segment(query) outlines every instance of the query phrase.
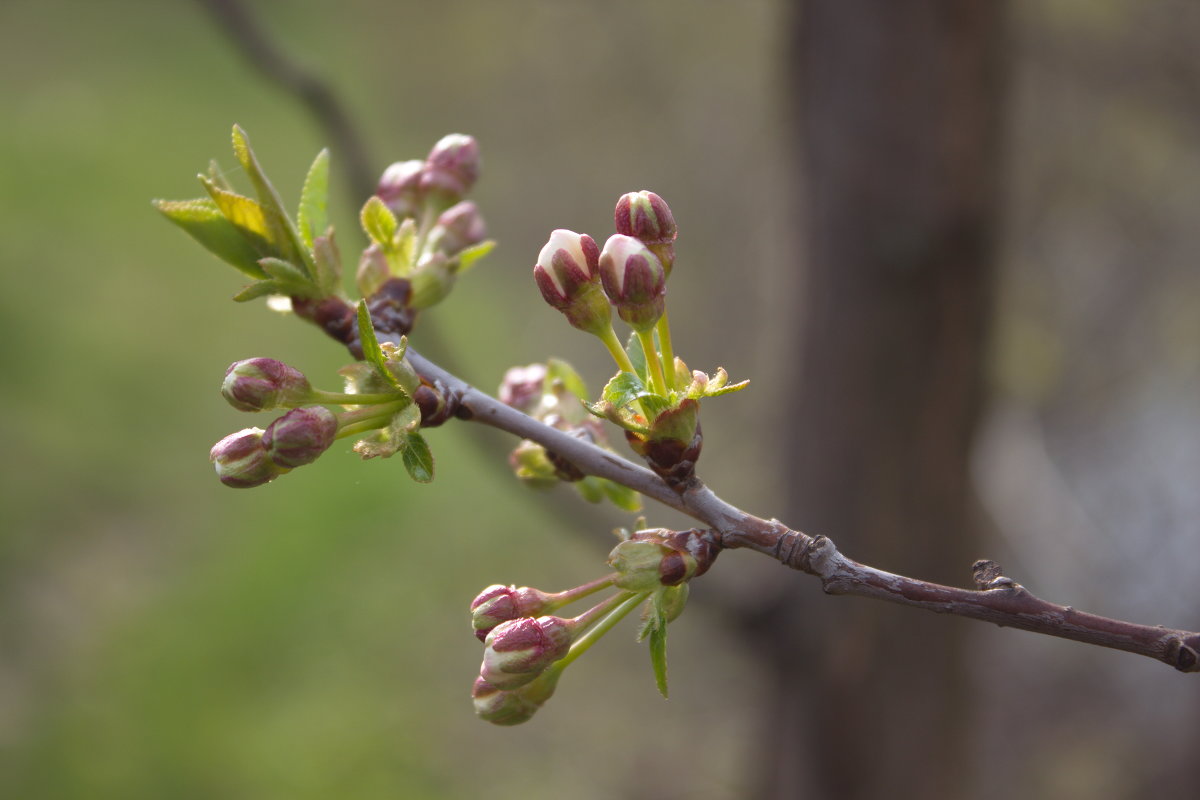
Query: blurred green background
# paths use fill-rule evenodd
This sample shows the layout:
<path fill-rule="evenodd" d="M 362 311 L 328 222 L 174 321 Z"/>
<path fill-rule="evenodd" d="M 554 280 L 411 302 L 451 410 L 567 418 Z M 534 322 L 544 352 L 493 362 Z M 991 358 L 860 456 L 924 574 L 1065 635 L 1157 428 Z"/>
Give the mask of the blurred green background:
<path fill-rule="evenodd" d="M 195 2 L 5 2 L 0 8 L 0 211 L 2 215 L 0 446 L 9 457 L 0 486 L 0 795 L 25 798 L 588 797 L 738 797 L 748 785 L 755 709 L 769 702 L 718 614 L 690 613 L 672 628 L 672 701 L 658 699 L 643 651 L 624 627 L 577 664 L 533 724 L 506 731 L 475 721 L 468 696 L 481 650 L 467 629 L 465 606 L 482 586 L 501 581 L 559 590 L 599 575 L 617 514 L 590 512 L 569 525 L 488 460 L 510 443 L 493 431 L 451 424 L 430 434 L 439 472 L 432 486 L 411 485 L 398 463 L 358 461 L 348 447 L 261 490 L 233 492 L 217 484 L 205 455 L 212 441 L 252 422 L 218 397 L 224 366 L 245 356 L 277 356 L 331 387 L 346 355 L 299 322 L 228 301 L 242 280 L 154 213 L 149 199 L 199 196 L 194 176 L 213 156 L 229 167 L 229 127 L 241 123 L 286 198 L 293 198 L 322 138 L 302 107 L 251 72 Z M 561 354 L 599 386 L 606 356 L 539 302 L 528 268 L 552 227 L 605 233 L 620 192 L 650 187 L 669 199 L 682 229 L 671 303 L 677 346 L 691 364 L 754 379 L 753 391 L 706 406 L 705 477 L 727 498 L 768 517 L 786 490 L 786 476 L 746 469 L 783 413 L 770 365 L 785 344 L 770 322 L 791 312 L 799 282 L 782 67 L 786 2 L 343 2 L 270 0 L 250 5 L 280 45 L 335 86 L 365 134 L 374 167 L 422 155 L 446 131 L 472 132 L 483 146 L 484 174 L 475 195 L 500 246 L 422 325 L 468 381 L 491 389 L 507 367 Z M 1085 3 L 1015 3 L 1002 311 L 996 350 L 996 406 L 979 451 L 979 491 L 1001 537 L 1047 597 L 1115 615 L 1187 628 L 1198 625 L 1200 291 L 1194 213 L 1200 199 L 1200 117 L 1191 106 L 1200 75 L 1193 47 L 1200 20 L 1187 4 Z M 1008 690 L 989 692 L 978 767 L 1012 769 L 1013 785 L 1031 797 L 1122 797 L 1182 774 L 1200 714 L 1198 691 L 1160 665 L 1065 644 L 980 627 L 979 648 L 1009 654 L 981 665 L 980 678 Z M 1083 681 L 1096 712 L 1062 706 L 1057 722 L 1010 698 L 1056 696 Z M 727 591 L 751 591 L 759 563 L 728 553 L 710 579 Z M 351 199 L 335 183 L 335 215 L 346 261 L 361 244 Z M 1114 767 L 1111 756 L 1132 748 L 1144 757 L 1134 778 Z"/>

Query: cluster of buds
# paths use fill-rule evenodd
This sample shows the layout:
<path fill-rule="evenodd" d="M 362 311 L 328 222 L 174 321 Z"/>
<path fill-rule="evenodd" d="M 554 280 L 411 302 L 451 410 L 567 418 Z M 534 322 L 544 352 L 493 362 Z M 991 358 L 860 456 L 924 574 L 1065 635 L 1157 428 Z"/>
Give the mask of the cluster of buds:
<path fill-rule="evenodd" d="M 485 646 L 483 661 L 471 693 L 478 717 L 498 725 L 513 725 L 528 721 L 553 693 L 562 671 L 637 606 L 645 604 L 642 633 L 665 636 L 665 625 L 679 615 L 686 600 L 686 581 L 705 572 L 718 552 L 701 530 L 671 531 L 664 529 L 648 529 L 625 535 L 608 560 L 615 572 L 564 592 L 548 593 L 534 588 L 497 585 L 486 587 L 471 604 L 472 629 Z M 552 616 L 554 610 L 607 588 L 617 588 L 616 592 L 574 618 Z M 665 660 L 660 685 L 665 694 Z"/>
<path fill-rule="evenodd" d="M 449 134 L 437 142 L 425 159 L 396 162 L 384 171 L 375 194 L 362 209 L 362 224 L 372 241 L 360 259 L 356 278 L 359 290 L 370 302 L 385 294 L 399 310 L 392 312 L 398 319 L 396 333 L 408 333 L 415 312 L 439 302 L 448 294 L 458 275 L 490 250 L 493 243 L 486 241 L 486 225 L 474 201 L 464 199 L 478 178 L 480 167 L 479 148 L 474 138 L 461 134 Z M 371 306 L 372 317 L 379 320 L 381 309 Z"/>
<path fill-rule="evenodd" d="M 288 409 L 264 429 L 253 427 L 233 433 L 217 442 L 209 453 L 221 483 L 234 488 L 248 488 L 264 484 L 296 468 L 312 463 L 340 437 L 359 433 L 386 430 L 400 419 L 415 416 L 419 426 L 421 414 L 410 398 L 411 390 L 418 388 L 419 382 L 406 363 L 398 362 L 395 370 L 406 378 L 396 386 L 377 380 L 368 386 L 357 373 L 355 378 L 348 379 L 347 392 L 335 393 L 314 389 L 302 372 L 292 367 L 270 358 L 253 358 L 234 363 L 227 369 L 221 391 L 231 406 L 242 411 L 253 412 Z M 328 406 L 343 407 L 337 413 Z"/>
<path fill-rule="evenodd" d="M 498 392 L 501 402 L 569 435 L 611 450 L 603 425 L 585 410 L 587 393 L 581 377 L 565 362 L 553 359 L 547 364 L 534 364 L 509 369 L 505 374 Z M 607 498 L 623 509 L 636 512 L 641 506 L 639 496 L 636 492 L 606 479 L 585 475 L 574 464 L 533 440 L 522 440 L 510 454 L 509 463 L 518 479 L 532 488 L 541 489 L 550 488 L 564 481 L 573 483 L 585 499 L 591 502 L 599 502 Z"/>
<path fill-rule="evenodd" d="M 622 372 L 609 383 L 600 402 L 590 405 L 593 414 L 609 419 L 623 428 L 630 446 L 671 486 L 682 493 L 694 482 L 694 468 L 703 444 L 699 421 L 699 399 L 736 390 L 746 384 L 726 386 L 727 378 L 721 370 L 712 378 L 701 372 L 692 372 L 674 355 L 666 309 L 666 282 L 675 261 L 676 222 L 666 202 L 652 191 L 626 193 L 618 200 L 614 213 L 615 232 L 600 248 L 589 235 L 556 229 L 542 250 L 534 268 L 534 278 L 546 302 L 564 314 L 571 325 L 600 338 Z M 628 348 L 623 348 L 613 329 L 612 309 L 635 334 Z"/>

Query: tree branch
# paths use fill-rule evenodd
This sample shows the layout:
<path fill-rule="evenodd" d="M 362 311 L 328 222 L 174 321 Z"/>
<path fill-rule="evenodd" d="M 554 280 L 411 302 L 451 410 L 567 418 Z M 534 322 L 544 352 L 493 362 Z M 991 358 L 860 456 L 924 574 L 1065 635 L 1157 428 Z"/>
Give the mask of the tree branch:
<path fill-rule="evenodd" d="M 436 380 L 460 397 L 460 416 L 536 442 L 567 460 L 584 473 L 610 479 L 680 511 L 709 526 L 712 543 L 723 549 L 747 548 L 772 557 L 784 565 L 819 577 L 826 594 L 867 597 L 1138 654 L 1161 661 L 1183 672 L 1200 672 L 1200 633 L 1137 624 L 1081 612 L 1040 599 L 1002 573 L 995 561 L 977 561 L 973 568 L 976 590 L 950 587 L 882 571 L 846 558 L 826 536 L 810 536 L 776 521 L 761 519 L 721 500 L 701 482 L 679 494 L 648 469 L 590 443 L 563 433 L 503 404 L 419 355 L 411 347 L 406 355 L 418 373 L 431 382 Z"/>

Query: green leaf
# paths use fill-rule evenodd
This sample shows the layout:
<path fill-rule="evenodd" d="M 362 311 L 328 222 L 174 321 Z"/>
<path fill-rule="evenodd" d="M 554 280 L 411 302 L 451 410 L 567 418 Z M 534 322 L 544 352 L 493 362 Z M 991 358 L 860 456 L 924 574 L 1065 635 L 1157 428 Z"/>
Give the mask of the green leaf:
<path fill-rule="evenodd" d="M 457 256 L 459 265 L 457 271 L 461 274 L 473 267 L 476 263 L 487 255 L 495 248 L 496 244 L 495 240 L 485 240 L 462 250 Z"/>
<path fill-rule="evenodd" d="M 589 396 L 585 382 L 575 369 L 565 361 L 554 357 L 547 360 L 546 386 L 547 390 L 556 382 L 561 382 L 565 389 L 580 400 L 586 401 Z"/>
<path fill-rule="evenodd" d="M 216 185 L 226 191 L 233 192 L 233 188 L 216 160 L 210 160 L 206 177 Z"/>
<path fill-rule="evenodd" d="M 300 264 L 309 273 L 312 269 L 311 256 L 298 231 L 288 215 L 276 190 L 261 167 L 250 145 L 245 131 L 239 126 L 234 125 L 232 135 L 234 154 L 253 184 L 260 206 L 264 209 L 268 223 L 272 226 L 272 239 L 283 252 L 282 257 Z"/>
<path fill-rule="evenodd" d="M 573 482 L 581 497 L 586 501 L 592 503 L 600 503 L 604 498 L 604 492 L 600 484 L 601 479 L 594 476 L 586 476 L 579 481 Z"/>
<path fill-rule="evenodd" d="M 212 199 L 201 198 L 196 200 L 180 201 L 157 200 L 152 203 L 164 216 L 187 233 L 207 250 L 251 277 L 261 279 L 267 275 L 257 263 L 262 254 L 244 234 L 242 230 L 227 218 Z"/>
<path fill-rule="evenodd" d="M 316 255 L 314 241 L 325 233 L 328 224 L 327 213 L 329 162 L 329 149 L 323 149 L 318 154 L 310 167 L 303 185 L 297 217 L 300 234 L 306 246 Z"/>
<path fill-rule="evenodd" d="M 388 257 L 390 266 L 393 274 L 399 277 L 408 276 L 416 266 L 416 256 L 417 230 L 415 220 L 407 217 L 400 225 L 394 250 Z"/>
<path fill-rule="evenodd" d="M 643 507 L 640 494 L 634 490 L 606 479 L 601 479 L 601 486 L 607 498 L 617 507 L 630 512 L 636 512 L 641 511 Z"/>
<path fill-rule="evenodd" d="M 311 297 L 321 296 L 307 275 L 301 268 L 290 262 L 275 258 L 268 257 L 260 259 L 259 263 L 271 278 L 275 279 L 282 293 L 290 296 Z"/>
<path fill-rule="evenodd" d="M 389 383 L 397 388 L 401 388 L 396 378 L 388 368 L 387 363 L 374 331 L 373 324 L 365 300 L 360 300 L 357 307 L 357 323 L 364 359 L 374 367 L 377 373 Z"/>
<path fill-rule="evenodd" d="M 664 698 L 668 698 L 668 683 L 666 653 L 667 627 L 664 621 L 661 625 L 654 628 L 649 634 L 649 650 L 657 688 Z"/>
<path fill-rule="evenodd" d="M 403 463 L 411 478 L 418 483 L 428 483 L 432 481 L 434 476 L 434 460 L 429 446 L 419 432 L 413 432 L 408 435 L 407 444 L 402 453 Z"/>
<path fill-rule="evenodd" d="M 232 298 L 235 302 L 246 302 L 264 296 L 274 294 L 286 294 L 286 292 L 277 280 L 262 280 L 251 284 L 245 287 Z"/>
<path fill-rule="evenodd" d="M 625 350 L 638 376 L 644 384 L 649 382 L 645 358 L 645 354 L 640 341 L 636 333 L 632 333 L 628 339 L 625 346 Z"/>
<path fill-rule="evenodd" d="M 716 389 L 706 389 L 702 394 L 703 397 L 715 397 L 736 392 L 746 388 L 749 384 L 749 380 L 745 380 L 735 384 L 726 385 Z"/>
<path fill-rule="evenodd" d="M 222 214 L 235 226 L 262 257 L 268 256 L 288 258 L 291 254 L 287 252 L 286 243 L 279 238 L 278 221 L 269 219 L 271 214 L 253 199 L 231 192 L 226 191 L 201 176 L 201 181 Z"/>
<path fill-rule="evenodd" d="M 366 201 L 360 213 L 360 220 L 364 230 L 374 243 L 378 245 L 387 253 L 394 253 L 397 247 L 396 236 L 399 227 L 399 223 L 392 211 L 387 207 L 379 197 L 374 195 Z"/>
<path fill-rule="evenodd" d="M 602 400 L 619 409 L 628 406 L 639 399 L 650 395 L 643 382 L 638 376 L 622 371 L 612 378 L 604 388 L 602 394 Z"/>

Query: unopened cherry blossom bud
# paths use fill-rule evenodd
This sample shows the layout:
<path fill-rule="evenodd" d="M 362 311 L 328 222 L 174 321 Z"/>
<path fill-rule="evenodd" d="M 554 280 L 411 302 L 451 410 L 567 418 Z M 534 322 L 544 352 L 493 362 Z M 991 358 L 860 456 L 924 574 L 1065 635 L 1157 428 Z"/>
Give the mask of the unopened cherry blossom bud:
<path fill-rule="evenodd" d="M 488 683 L 501 689 L 514 689 L 530 682 L 551 664 L 567 654 L 577 626 L 572 621 L 552 616 L 544 616 L 536 619 L 525 617 L 504 622 L 495 627 L 486 637 L 484 657 L 480 674 Z"/>
<path fill-rule="evenodd" d="M 222 483 L 233 488 L 249 488 L 267 483 L 285 471 L 271 460 L 262 442 L 264 431 L 258 428 L 249 428 L 226 436 L 210 449 L 210 460 L 214 462 L 217 474 Z"/>
<path fill-rule="evenodd" d="M 623 234 L 615 234 L 607 240 L 599 258 L 599 269 L 604 291 L 617 309 L 618 316 L 637 331 L 646 332 L 652 328 L 665 311 L 665 271 L 658 257 L 639 240 Z"/>
<path fill-rule="evenodd" d="M 308 406 L 294 409 L 271 423 L 262 435 L 262 443 L 271 461 L 281 467 L 294 468 L 311 463 L 333 443 L 337 431 L 338 423 L 336 414 L 323 406 Z"/>
<path fill-rule="evenodd" d="M 472 623 L 476 637 L 484 641 L 489 633 L 499 624 L 524 617 L 533 617 L 541 614 L 553 607 L 553 599 L 550 595 L 535 588 L 498 585 L 488 587 L 475 598 L 471 605 Z"/>
<path fill-rule="evenodd" d="M 472 696 L 476 714 L 480 719 L 497 725 L 512 726 L 528 721 L 553 694 L 561 672 L 550 670 L 534 681 L 515 690 L 503 690 L 491 684 L 482 677 L 478 677 L 473 685 Z"/>
<path fill-rule="evenodd" d="M 611 308 L 601 289 L 598 272 L 600 252 L 595 242 L 590 236 L 563 229 L 553 231 L 547 243 L 540 252 L 534 268 L 535 281 L 545 301 L 565 315 L 572 326 L 597 335 L 611 329 Z"/>
<path fill-rule="evenodd" d="M 450 207 L 439 216 L 435 230 L 437 237 L 437 247 L 451 257 L 470 246 L 482 242 L 486 237 L 486 225 L 475 203 L 471 201 L 462 201 Z"/>
<path fill-rule="evenodd" d="M 528 414 L 540 403 L 544 390 L 547 367 L 544 363 L 536 363 L 525 366 L 509 368 L 505 373 L 498 391 L 498 398 L 502 403 Z"/>
<path fill-rule="evenodd" d="M 419 208 L 421 197 L 421 178 L 426 163 L 418 159 L 392 163 L 384 172 L 379 182 L 376 193 L 389 209 L 399 218 L 415 216 Z"/>
<path fill-rule="evenodd" d="M 614 214 L 614 220 L 617 233 L 635 237 L 648 246 L 659 258 L 669 277 L 674 258 L 674 241 L 677 235 L 677 226 L 670 208 L 662 198 L 653 192 L 643 190 L 625 194 L 618 200 Z"/>
<path fill-rule="evenodd" d="M 664 586 L 676 586 L 704 573 L 711 565 L 719 552 L 701 530 L 674 531 L 660 528 L 637 531 L 627 540 L 621 542 L 610 553 L 608 563 L 619 573 L 614 585 L 630 591 L 649 591 Z"/>
<path fill-rule="evenodd" d="M 420 188 L 425 192 L 456 203 L 471 189 L 478 177 L 480 168 L 479 146 L 474 138 L 463 134 L 449 134 L 438 141 L 427 158 L 420 179 Z"/>
<path fill-rule="evenodd" d="M 308 401 L 312 393 L 312 387 L 301 372 L 277 360 L 266 358 L 253 358 L 232 363 L 226 372 L 221 391 L 226 400 L 235 408 L 244 411 L 259 411 L 282 407 L 292 407 Z"/>

